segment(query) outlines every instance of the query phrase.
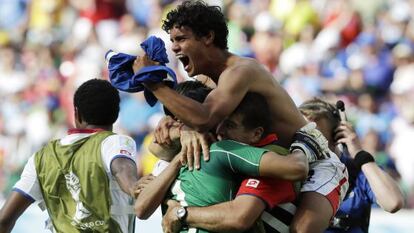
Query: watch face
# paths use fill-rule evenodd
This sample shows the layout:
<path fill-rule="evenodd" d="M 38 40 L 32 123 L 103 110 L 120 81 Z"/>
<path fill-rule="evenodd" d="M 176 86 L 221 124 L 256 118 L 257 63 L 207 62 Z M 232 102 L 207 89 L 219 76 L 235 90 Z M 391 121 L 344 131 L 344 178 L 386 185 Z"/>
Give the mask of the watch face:
<path fill-rule="evenodd" d="M 178 218 L 181 220 L 182 219 L 185 217 L 187 211 L 186 210 L 184 207 L 179 207 L 181 208 L 178 208 L 176 213 Z"/>

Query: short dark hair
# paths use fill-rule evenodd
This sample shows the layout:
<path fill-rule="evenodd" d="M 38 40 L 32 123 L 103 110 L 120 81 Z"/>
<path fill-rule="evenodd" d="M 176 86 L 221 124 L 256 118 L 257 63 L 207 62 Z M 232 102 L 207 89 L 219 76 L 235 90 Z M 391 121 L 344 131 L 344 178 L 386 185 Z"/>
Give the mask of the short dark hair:
<path fill-rule="evenodd" d="M 81 119 L 89 124 L 98 125 L 111 125 L 117 120 L 120 107 L 119 108 L 120 99 L 118 90 L 111 85 L 108 81 L 100 79 L 92 79 L 83 83 L 76 91 L 74 95 L 74 105 L 77 109 L 79 116 L 80 114 Z"/>
<path fill-rule="evenodd" d="M 323 100 L 319 98 L 313 98 L 302 103 L 299 107 L 300 112 L 305 116 L 308 118 L 311 118 L 315 120 L 318 120 L 322 118 L 326 118 L 329 122 L 332 128 L 332 136 L 334 133 L 334 129 L 335 129 L 339 126 L 341 119 L 340 120 L 339 110 L 334 105 Z"/>
<path fill-rule="evenodd" d="M 173 10 L 168 13 L 165 20 L 164 19 L 162 27 L 168 34 L 172 28 L 177 26 L 180 27 L 182 26 L 189 27 L 196 36 L 200 38 L 200 37 L 207 36 L 210 31 L 214 31 L 214 44 L 218 47 L 222 49 L 227 49 L 227 38 L 229 33 L 225 18 L 219 6 L 208 6 L 205 2 L 201 1 L 185 1 L 174 10 Z"/>
<path fill-rule="evenodd" d="M 202 103 L 205 99 L 212 89 L 207 86 L 201 82 L 199 81 L 186 81 L 179 83 L 175 88 L 175 90 L 180 94 Z M 164 105 L 164 110 L 165 114 L 171 116 L 175 116 L 167 109 Z"/>
<path fill-rule="evenodd" d="M 242 124 L 245 128 L 249 129 L 253 129 L 261 126 L 264 130 L 262 137 L 266 136 L 270 132 L 271 128 L 271 116 L 270 109 L 265 97 L 258 93 L 252 92 L 248 92 L 233 113 L 234 114 L 239 114 L 243 117 Z"/>

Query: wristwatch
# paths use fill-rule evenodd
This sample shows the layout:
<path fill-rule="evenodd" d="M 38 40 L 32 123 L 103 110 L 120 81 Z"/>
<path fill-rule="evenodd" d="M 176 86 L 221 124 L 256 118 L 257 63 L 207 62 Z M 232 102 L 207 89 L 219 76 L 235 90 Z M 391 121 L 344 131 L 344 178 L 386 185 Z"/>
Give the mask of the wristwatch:
<path fill-rule="evenodd" d="M 185 224 L 185 220 L 187 215 L 187 208 L 182 206 L 180 207 L 176 210 L 176 215 L 177 217 L 183 225 L 187 225 Z"/>

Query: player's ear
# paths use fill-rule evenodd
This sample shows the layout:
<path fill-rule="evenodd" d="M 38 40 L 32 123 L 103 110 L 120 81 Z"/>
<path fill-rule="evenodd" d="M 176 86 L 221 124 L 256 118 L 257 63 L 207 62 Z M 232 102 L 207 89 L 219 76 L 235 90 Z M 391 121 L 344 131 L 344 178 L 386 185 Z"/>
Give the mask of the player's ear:
<path fill-rule="evenodd" d="M 262 139 L 264 132 L 264 128 L 262 127 L 257 127 L 256 129 L 255 127 L 253 138 L 254 138 L 254 142 L 252 143 L 257 143 Z"/>
<path fill-rule="evenodd" d="M 77 107 L 74 107 L 74 119 L 79 120 L 80 118 L 79 112 Z"/>
<path fill-rule="evenodd" d="M 76 128 L 80 127 L 80 126 L 82 123 L 82 118 L 77 107 L 74 107 L 74 114 L 75 126 Z"/>
<path fill-rule="evenodd" d="M 208 46 L 213 44 L 214 43 L 215 35 L 214 31 L 209 31 L 209 33 L 205 36 L 203 38 L 204 43 Z"/>

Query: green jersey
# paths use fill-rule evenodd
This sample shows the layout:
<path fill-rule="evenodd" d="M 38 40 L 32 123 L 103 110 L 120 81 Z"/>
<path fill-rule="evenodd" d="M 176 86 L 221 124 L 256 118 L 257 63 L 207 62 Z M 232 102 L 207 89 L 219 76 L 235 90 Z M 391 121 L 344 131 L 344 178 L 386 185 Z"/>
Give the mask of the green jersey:
<path fill-rule="evenodd" d="M 241 182 L 245 176 L 259 176 L 259 165 L 263 154 L 269 150 L 255 147 L 234 141 L 226 140 L 212 144 L 210 148 L 210 159 L 207 163 L 201 160 L 201 166 L 200 170 L 189 171 L 187 167 L 182 168 L 177 179 L 172 188 L 173 199 L 180 201 L 181 205 L 186 206 L 208 206 L 234 199 Z M 200 229 L 189 229 L 188 232 L 210 232 Z"/>

